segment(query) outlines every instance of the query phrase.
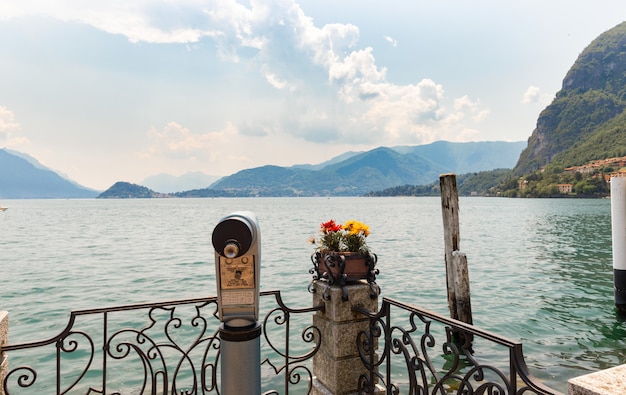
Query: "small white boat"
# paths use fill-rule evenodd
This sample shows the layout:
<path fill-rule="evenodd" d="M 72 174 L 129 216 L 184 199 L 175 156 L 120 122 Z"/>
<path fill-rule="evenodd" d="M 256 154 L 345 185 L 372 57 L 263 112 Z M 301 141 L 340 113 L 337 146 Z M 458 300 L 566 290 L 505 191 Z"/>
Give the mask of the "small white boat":
<path fill-rule="evenodd" d="M 3 211 L 7 210 L 7 207 L 0 207 L 0 212 Z"/>

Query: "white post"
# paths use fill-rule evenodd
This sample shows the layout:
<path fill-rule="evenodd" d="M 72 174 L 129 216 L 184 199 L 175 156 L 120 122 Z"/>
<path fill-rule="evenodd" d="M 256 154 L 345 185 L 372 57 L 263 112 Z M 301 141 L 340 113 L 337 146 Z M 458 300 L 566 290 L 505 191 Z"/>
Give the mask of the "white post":
<path fill-rule="evenodd" d="M 626 177 L 616 176 L 612 176 L 610 180 L 611 200 L 612 241 L 615 305 L 621 314 L 626 314 Z"/>

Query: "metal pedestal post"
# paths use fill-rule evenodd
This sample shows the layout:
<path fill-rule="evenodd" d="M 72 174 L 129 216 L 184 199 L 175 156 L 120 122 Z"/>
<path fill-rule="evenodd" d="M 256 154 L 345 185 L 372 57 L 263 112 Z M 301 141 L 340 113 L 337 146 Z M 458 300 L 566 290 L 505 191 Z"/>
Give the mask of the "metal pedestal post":
<path fill-rule="evenodd" d="M 248 327 L 230 327 L 223 324 L 220 326 L 219 333 L 221 341 L 221 389 L 220 393 L 223 395 L 261 395 L 260 362 L 260 344 L 261 326 L 258 322 Z"/>

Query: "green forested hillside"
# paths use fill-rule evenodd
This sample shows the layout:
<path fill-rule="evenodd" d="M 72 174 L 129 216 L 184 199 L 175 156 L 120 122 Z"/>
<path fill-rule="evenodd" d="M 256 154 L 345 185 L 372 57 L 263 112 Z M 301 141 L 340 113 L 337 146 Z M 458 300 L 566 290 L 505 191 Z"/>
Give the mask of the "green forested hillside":
<path fill-rule="evenodd" d="M 562 168 L 575 165 L 580 165 L 594 160 L 615 157 L 626 156 L 626 112 L 623 112 L 600 127 L 591 135 L 588 138 L 576 143 L 569 149 L 555 156 L 553 163 L 556 166 Z"/>
<path fill-rule="evenodd" d="M 145 198 L 166 197 L 167 195 L 158 193 L 153 191 L 146 187 L 126 182 L 117 182 L 108 189 L 96 197 L 99 198 L 114 198 L 118 199 L 131 198 Z"/>
<path fill-rule="evenodd" d="M 527 174 L 549 164 L 565 167 L 582 164 L 591 160 L 623 155 L 626 148 L 624 133 L 626 122 L 624 112 L 626 108 L 626 22 L 602 34 L 584 49 L 563 80 L 562 88 L 557 94 L 554 100 L 539 116 L 536 127 L 528 141 L 528 146 L 522 153 L 514 170 L 517 176 Z"/>
<path fill-rule="evenodd" d="M 493 188 L 499 184 L 505 182 L 514 178 L 512 169 L 496 169 L 494 170 L 461 174 L 456 177 L 458 193 L 462 196 L 470 196 L 474 195 L 481 196 L 494 196 L 498 194 Z M 378 191 L 372 191 L 366 194 L 366 196 L 436 196 L 440 195 L 440 191 L 439 180 L 432 183 L 423 185 L 402 185 Z"/>

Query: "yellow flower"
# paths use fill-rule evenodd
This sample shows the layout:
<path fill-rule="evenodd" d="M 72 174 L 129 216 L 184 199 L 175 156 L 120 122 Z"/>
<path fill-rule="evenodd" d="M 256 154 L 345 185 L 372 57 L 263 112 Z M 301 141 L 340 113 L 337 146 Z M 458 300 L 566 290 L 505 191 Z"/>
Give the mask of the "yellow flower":
<path fill-rule="evenodd" d="M 370 230 L 369 226 L 359 221 L 353 220 L 349 220 L 343 225 L 344 229 L 348 231 L 351 235 L 362 233 L 365 237 L 369 236 L 370 232 Z"/>

